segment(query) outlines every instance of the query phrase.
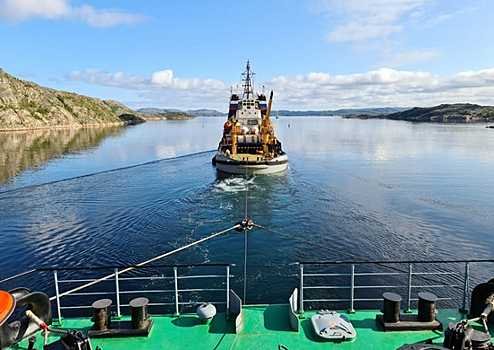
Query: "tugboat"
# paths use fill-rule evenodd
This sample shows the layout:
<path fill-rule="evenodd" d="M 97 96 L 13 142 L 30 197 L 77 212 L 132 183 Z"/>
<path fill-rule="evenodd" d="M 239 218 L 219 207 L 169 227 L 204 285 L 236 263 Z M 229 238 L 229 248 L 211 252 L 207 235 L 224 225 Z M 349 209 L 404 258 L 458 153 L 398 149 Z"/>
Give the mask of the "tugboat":
<path fill-rule="evenodd" d="M 268 105 L 264 91 L 260 94 L 255 94 L 252 79 L 255 74 L 250 69 L 250 63 L 248 59 L 246 69 L 243 75 L 243 96 L 239 100 L 239 95 L 231 92 L 228 118 L 224 126 L 223 137 L 219 144 L 218 151 L 212 161 L 219 171 L 234 174 L 268 174 L 286 170 L 287 164 L 287 155 L 282 150 L 281 144 L 274 134 L 274 126 L 270 119 L 270 115 L 273 96 L 273 91 L 271 91 Z"/>

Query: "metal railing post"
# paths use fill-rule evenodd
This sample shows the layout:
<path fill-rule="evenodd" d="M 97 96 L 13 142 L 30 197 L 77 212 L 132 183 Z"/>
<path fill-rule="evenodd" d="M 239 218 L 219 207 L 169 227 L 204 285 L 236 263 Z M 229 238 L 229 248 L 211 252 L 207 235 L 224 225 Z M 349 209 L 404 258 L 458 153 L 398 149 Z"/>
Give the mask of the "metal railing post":
<path fill-rule="evenodd" d="M 351 264 L 351 285 L 350 304 L 350 309 L 348 310 L 350 314 L 354 314 L 355 312 L 354 307 L 354 303 L 355 281 L 355 264 Z"/>
<path fill-rule="evenodd" d="M 178 286 L 178 279 L 177 272 L 177 268 L 175 265 L 174 270 L 174 283 L 175 301 L 175 305 L 176 311 L 175 316 L 179 316 L 180 315 L 179 310 L 179 305 Z"/>
<path fill-rule="evenodd" d="M 60 299 L 58 282 L 58 278 L 57 271 L 55 270 L 53 271 L 54 277 L 55 286 L 56 298 L 57 312 L 58 318 L 58 322 L 61 323 L 62 321 L 61 309 L 60 304 Z"/>
<path fill-rule="evenodd" d="M 115 268 L 114 270 L 115 274 L 116 296 L 117 317 L 120 318 L 121 316 L 120 303 L 119 288 L 118 269 L 119 268 Z"/>
<path fill-rule="evenodd" d="M 303 279 L 303 264 L 300 264 L 300 286 L 299 305 L 300 303 L 299 308 L 300 313 L 303 317 L 304 313 L 304 305 L 303 288 L 304 284 Z"/>
<path fill-rule="evenodd" d="M 405 312 L 410 313 L 411 311 L 411 305 L 412 287 L 412 277 L 413 271 L 412 273 L 413 266 L 412 268 L 413 264 L 411 263 L 409 263 L 408 280 L 408 285 L 407 304 L 407 308 L 405 311 Z"/>
<path fill-rule="evenodd" d="M 230 304 L 229 306 L 230 298 L 230 294 L 229 296 L 230 288 L 230 266 L 226 266 L 226 317 L 229 317 L 230 309 Z"/>
<path fill-rule="evenodd" d="M 466 262 L 465 265 L 464 285 L 463 294 L 463 300 L 462 307 L 461 311 L 465 312 L 469 311 L 467 309 L 467 300 L 469 285 L 469 262 Z"/>

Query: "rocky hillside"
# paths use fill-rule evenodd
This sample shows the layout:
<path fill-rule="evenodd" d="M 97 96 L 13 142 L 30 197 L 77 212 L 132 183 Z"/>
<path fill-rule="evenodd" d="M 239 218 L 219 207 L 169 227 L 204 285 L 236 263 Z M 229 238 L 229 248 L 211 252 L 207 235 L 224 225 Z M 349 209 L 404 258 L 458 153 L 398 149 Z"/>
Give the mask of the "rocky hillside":
<path fill-rule="evenodd" d="M 351 115 L 349 116 L 362 115 L 379 115 L 391 113 L 400 112 L 405 110 L 408 108 L 392 107 L 386 107 L 382 108 L 367 108 L 349 109 L 327 110 L 313 110 L 303 111 L 281 110 L 273 110 L 270 115 L 291 116 L 344 116 Z"/>
<path fill-rule="evenodd" d="M 425 108 L 417 107 L 403 111 L 394 113 L 377 115 L 361 114 L 352 115 L 345 117 L 352 118 L 369 119 L 376 118 L 422 122 L 490 122 L 494 121 L 494 107 L 486 106 L 482 106 L 474 104 L 444 104 L 432 107 Z"/>
<path fill-rule="evenodd" d="M 415 107 L 415 108 L 405 111 L 386 115 L 384 117 L 388 119 L 401 120 L 429 122 L 467 122 L 494 121 L 494 107 L 475 105 L 477 104 L 443 104 L 438 106 L 426 108 Z"/>
<path fill-rule="evenodd" d="M 215 110 L 206 109 L 188 110 L 184 112 L 180 110 L 176 109 L 172 109 L 150 108 L 141 108 L 136 111 L 143 113 L 143 117 L 147 119 L 153 118 L 148 116 L 148 114 L 157 114 L 161 115 L 166 114 L 169 116 L 165 119 L 172 118 L 173 113 L 183 113 L 186 115 L 193 117 L 226 117 L 228 113 L 222 113 Z"/>
<path fill-rule="evenodd" d="M 182 120 L 193 119 L 197 118 L 193 116 L 183 112 L 168 112 L 166 113 L 158 113 L 157 115 L 161 117 L 161 119 L 172 120 Z M 156 114 L 153 115 L 156 116 Z"/>
<path fill-rule="evenodd" d="M 0 130 L 15 130 L 71 126 L 99 125 L 121 123 L 134 123 L 144 121 L 138 113 L 129 109 L 117 101 L 106 101 L 40 86 L 34 83 L 14 78 L 0 69 Z"/>
<path fill-rule="evenodd" d="M 145 114 L 156 114 L 172 112 L 181 112 L 180 110 L 176 109 L 168 109 L 156 108 L 150 107 L 152 108 L 141 108 L 136 111 Z"/>

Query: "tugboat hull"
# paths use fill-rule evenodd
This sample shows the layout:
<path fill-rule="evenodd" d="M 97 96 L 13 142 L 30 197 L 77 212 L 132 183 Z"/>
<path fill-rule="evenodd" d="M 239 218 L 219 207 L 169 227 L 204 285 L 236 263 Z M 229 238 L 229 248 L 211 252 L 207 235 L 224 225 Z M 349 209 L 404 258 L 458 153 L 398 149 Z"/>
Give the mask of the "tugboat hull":
<path fill-rule="evenodd" d="M 225 156 L 218 154 L 215 158 L 217 170 L 223 172 L 233 174 L 255 174 L 253 175 L 269 174 L 284 171 L 287 167 L 287 155 L 285 154 L 273 159 L 267 160 L 248 159 L 247 155 L 237 154 L 235 158 Z"/>

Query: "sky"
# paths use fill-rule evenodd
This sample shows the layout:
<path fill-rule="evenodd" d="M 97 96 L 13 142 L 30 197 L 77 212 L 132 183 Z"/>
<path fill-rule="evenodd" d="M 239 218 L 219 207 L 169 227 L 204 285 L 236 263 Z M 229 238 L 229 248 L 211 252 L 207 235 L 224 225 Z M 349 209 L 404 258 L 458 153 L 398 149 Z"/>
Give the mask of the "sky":
<path fill-rule="evenodd" d="M 181 1 L 71 0 L 0 0 L 0 68 L 13 76 L 52 88 L 105 99 L 117 100 L 134 109 L 149 107 L 187 109 L 207 108 L 226 112 L 231 88 L 236 92 L 248 58 L 255 73 L 255 91 L 274 90 L 273 109 L 316 110 L 357 108 L 433 106 L 444 103 L 474 103 L 494 106 L 494 0 L 317 0 Z"/>

